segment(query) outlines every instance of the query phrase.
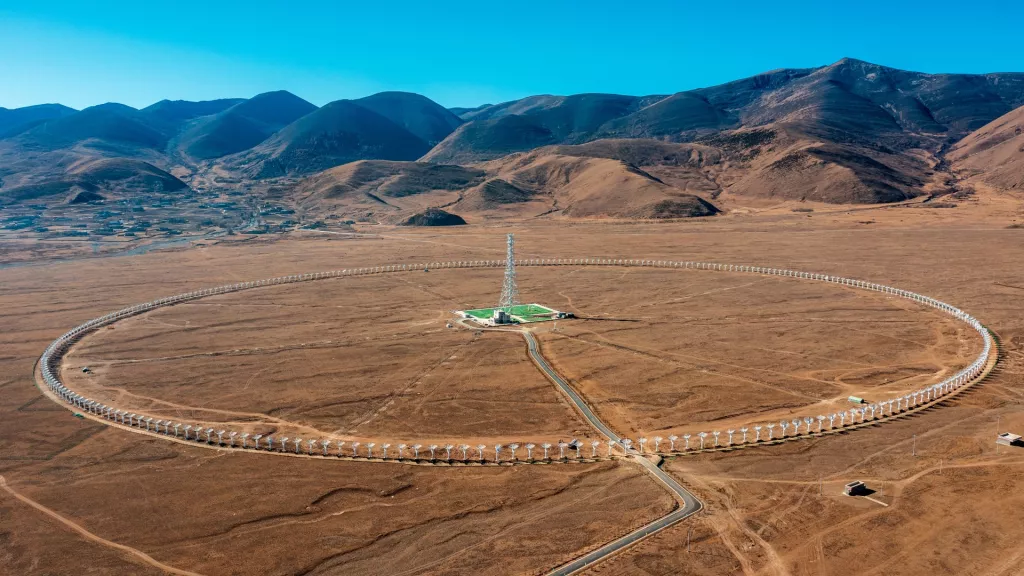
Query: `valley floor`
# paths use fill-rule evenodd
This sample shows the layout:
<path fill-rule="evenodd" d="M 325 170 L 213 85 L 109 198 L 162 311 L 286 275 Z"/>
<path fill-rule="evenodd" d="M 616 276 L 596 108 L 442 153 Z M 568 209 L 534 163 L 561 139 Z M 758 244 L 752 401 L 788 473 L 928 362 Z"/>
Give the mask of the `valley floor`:
<path fill-rule="evenodd" d="M 588 570 L 591 574 L 938 575 L 1009 575 L 1024 572 L 1024 448 L 995 448 L 997 431 L 1024 432 L 1024 268 L 1024 229 L 1010 227 L 1024 220 L 1016 200 L 986 193 L 955 208 L 814 206 L 813 212 L 793 212 L 794 204 L 673 223 L 531 221 L 428 230 L 356 225 L 354 235 L 306 231 L 244 239 L 227 237 L 128 256 L 89 257 L 89 253 L 35 254 L 30 264 L 0 268 L 0 518 L 0 573 L 191 574 L 540 574 L 669 511 L 670 495 L 626 460 L 573 466 L 447 469 L 224 454 L 119 431 L 78 418 L 43 397 L 33 382 L 34 361 L 49 342 L 71 326 L 126 305 L 202 287 L 280 275 L 381 263 L 503 258 L 505 232 L 515 232 L 519 257 L 637 257 L 756 264 L 845 275 L 913 290 L 955 304 L 981 319 L 999 338 L 1001 359 L 994 373 L 971 391 L 914 417 L 844 435 L 668 461 L 664 467 L 706 502 L 705 511 Z M 861 479 L 876 491 L 871 500 L 840 496 L 843 483 Z M 553 405 L 543 420 L 553 433 L 572 434 L 580 423 L 555 426 L 560 407 Z M 523 373 L 518 384 L 532 391 L 531 375 Z"/>

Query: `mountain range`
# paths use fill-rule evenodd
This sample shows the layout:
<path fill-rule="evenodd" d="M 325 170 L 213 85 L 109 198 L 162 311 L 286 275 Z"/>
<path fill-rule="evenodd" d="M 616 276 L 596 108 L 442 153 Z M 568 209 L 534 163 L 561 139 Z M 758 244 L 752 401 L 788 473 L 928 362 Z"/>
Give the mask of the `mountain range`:
<path fill-rule="evenodd" d="M 673 218 L 716 214 L 723 203 L 798 201 L 865 204 L 957 193 L 974 181 L 996 188 L 1017 189 L 1023 185 L 1024 73 L 928 74 L 898 70 L 850 58 L 824 67 L 776 70 L 717 86 L 663 95 L 580 94 L 565 96 L 538 95 L 499 104 L 447 109 L 417 93 L 389 92 L 317 106 L 283 90 L 248 98 L 196 102 L 164 100 L 140 110 L 112 102 L 78 111 L 54 103 L 0 111 L 0 204 L 25 201 L 71 202 L 86 192 L 100 198 L 142 193 L 149 184 L 166 191 L 186 188 L 241 189 L 256 195 L 272 189 L 278 198 L 325 212 L 396 221 L 414 211 L 436 206 L 472 218 L 561 217 Z"/>

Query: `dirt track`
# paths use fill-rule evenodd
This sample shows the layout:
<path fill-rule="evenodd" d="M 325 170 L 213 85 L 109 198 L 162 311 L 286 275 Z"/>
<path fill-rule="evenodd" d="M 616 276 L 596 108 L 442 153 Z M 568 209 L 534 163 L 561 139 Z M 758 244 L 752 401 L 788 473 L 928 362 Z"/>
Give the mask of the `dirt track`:
<path fill-rule="evenodd" d="M 202 576 L 194 572 L 182 570 L 157 561 L 139 550 L 110 541 L 95 535 L 76 523 L 64 517 L 50 509 L 16 492 L 8 486 L 4 477 L 0 474 L 0 488 L 16 498 L 20 501 L 49 516 L 70 529 L 78 533 L 88 540 L 114 549 L 125 553 L 151 566 L 172 574 L 183 576 Z"/>

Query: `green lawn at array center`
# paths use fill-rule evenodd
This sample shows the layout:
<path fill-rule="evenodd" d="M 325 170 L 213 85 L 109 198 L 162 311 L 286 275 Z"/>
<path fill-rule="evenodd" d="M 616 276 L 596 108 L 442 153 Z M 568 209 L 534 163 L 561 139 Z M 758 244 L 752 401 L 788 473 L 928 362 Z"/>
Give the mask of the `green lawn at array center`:
<path fill-rule="evenodd" d="M 554 310 L 538 304 L 520 304 L 511 307 L 509 311 L 510 315 L 515 319 L 524 323 L 545 321 L 553 319 Z M 475 318 L 482 319 L 488 319 L 492 317 L 494 312 L 498 308 L 484 308 L 482 309 L 464 310 L 465 313 Z"/>

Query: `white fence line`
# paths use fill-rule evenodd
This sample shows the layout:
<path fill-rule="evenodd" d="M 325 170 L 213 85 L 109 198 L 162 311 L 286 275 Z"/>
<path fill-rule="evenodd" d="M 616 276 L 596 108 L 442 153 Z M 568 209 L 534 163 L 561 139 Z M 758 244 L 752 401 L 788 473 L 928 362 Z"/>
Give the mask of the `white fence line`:
<path fill-rule="evenodd" d="M 803 416 L 780 422 L 781 436 L 774 435 L 775 422 L 755 423 L 738 428 L 682 435 L 684 446 L 676 446 L 679 436 L 668 436 L 669 451 L 661 450 L 661 443 L 667 439 L 639 437 L 636 442 L 626 439 L 620 444 L 593 440 L 575 445 L 564 443 L 517 444 L 488 446 L 477 445 L 381 443 L 379 453 L 373 453 L 377 443 L 340 439 L 308 439 L 266 436 L 235 430 L 217 430 L 128 412 L 87 398 L 68 389 L 57 376 L 59 363 L 70 346 L 86 334 L 125 318 L 158 308 L 205 297 L 267 286 L 343 277 L 447 268 L 504 268 L 504 261 L 461 261 L 390 265 L 294 275 L 214 287 L 163 298 L 121 309 L 84 323 L 63 334 L 47 347 L 40 359 L 42 377 L 49 390 L 64 402 L 111 422 L 172 437 L 225 448 L 293 453 L 311 456 L 399 461 L 465 463 L 525 463 L 607 458 L 618 448 L 624 453 L 657 453 L 668 455 L 755 445 L 813 434 L 820 434 L 890 417 L 931 404 L 974 381 L 983 373 L 992 356 L 994 340 L 979 320 L 954 306 L 920 294 L 884 285 L 832 275 L 754 266 L 682 261 L 578 258 L 574 259 L 529 259 L 516 261 L 517 266 L 628 266 L 738 272 L 813 280 L 878 292 L 911 300 L 942 311 L 967 324 L 983 338 L 983 351 L 970 365 L 938 383 L 898 396 L 863 406 L 833 413 Z M 526 460 L 519 460 L 518 449 L 528 452 Z M 728 436 L 725 445 L 721 443 L 723 431 Z M 695 435 L 700 446 L 690 446 Z M 708 436 L 713 436 L 714 444 L 708 445 Z M 647 442 L 653 442 L 653 449 L 648 451 Z M 791 424 L 794 433 L 786 435 Z M 365 455 L 359 452 L 360 445 L 364 447 Z M 742 436 L 734 443 L 737 432 Z"/>

